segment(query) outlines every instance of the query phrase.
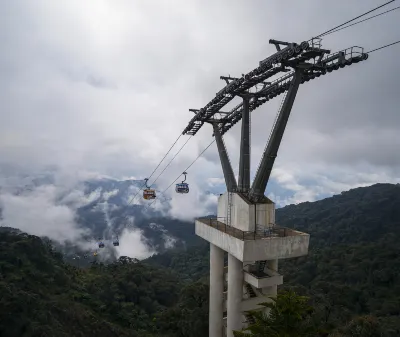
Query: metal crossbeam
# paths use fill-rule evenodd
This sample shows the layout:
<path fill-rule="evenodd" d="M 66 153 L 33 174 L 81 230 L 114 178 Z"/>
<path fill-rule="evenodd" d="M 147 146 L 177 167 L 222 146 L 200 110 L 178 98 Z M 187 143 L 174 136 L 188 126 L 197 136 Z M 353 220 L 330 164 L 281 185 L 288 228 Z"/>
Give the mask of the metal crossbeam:
<path fill-rule="evenodd" d="M 276 44 L 287 45 L 287 46 L 261 62 L 259 66 L 248 73 L 239 78 L 228 76 L 222 78 L 229 82 L 226 86 L 218 92 L 214 98 L 205 106 L 197 111 L 195 115 L 190 121 L 181 134 L 195 135 L 200 129 L 204 125 L 204 121 L 208 120 L 218 114 L 222 108 L 236 97 L 241 96 L 250 90 L 254 90 L 254 94 L 256 98 L 250 105 L 250 112 L 271 99 L 288 90 L 290 79 L 293 76 L 294 72 L 286 74 L 279 79 L 266 84 L 265 83 L 267 79 L 279 73 L 284 73 L 289 71 L 288 67 L 295 69 L 302 66 L 306 66 L 309 68 L 304 72 L 301 83 L 303 83 L 344 67 L 368 59 L 368 54 L 364 53 L 363 48 L 357 47 L 351 47 L 336 53 L 329 54 L 329 50 L 320 48 L 320 41 L 303 42 L 299 44 L 270 40 L 270 43 Z M 239 106 L 236 110 L 232 110 L 230 115 L 227 115 L 229 121 L 219 126 L 222 135 L 226 132 L 234 125 L 241 120 L 242 113 Z M 258 91 L 255 87 L 259 84 L 264 84 L 264 88 Z"/>
<path fill-rule="evenodd" d="M 241 192 L 248 192 L 250 185 L 250 126 L 249 96 L 247 95 L 243 96 L 242 123 L 241 138 L 240 153 L 239 166 L 238 189 Z"/>
<path fill-rule="evenodd" d="M 239 78 L 228 76 L 219 77 L 227 83 L 206 106 L 198 110 L 190 109 L 195 115 L 181 134 L 195 135 L 206 122 L 212 124 L 228 192 L 239 192 L 248 194 L 249 201 L 256 203 L 264 198 L 265 189 L 267 185 L 299 86 L 304 83 L 346 66 L 366 60 L 368 56 L 361 47 L 351 47 L 341 51 L 333 53 L 326 49 L 321 49 L 321 38 L 314 38 L 310 42 L 292 43 L 274 40 L 269 41 L 276 46 L 276 53 L 263 60 L 257 68 Z M 250 189 L 250 112 L 281 94 L 285 95 L 282 105 L 279 111 L 254 179 L 253 183 Z M 223 135 L 235 125 L 242 119 L 242 124 L 239 169 L 239 180 L 237 184 L 223 139 Z M 236 97 L 242 97 L 243 101 L 227 112 L 221 112 L 221 109 Z M 280 78 L 275 76 L 281 72 Z M 258 84 L 262 84 L 262 89 L 259 88 Z"/>

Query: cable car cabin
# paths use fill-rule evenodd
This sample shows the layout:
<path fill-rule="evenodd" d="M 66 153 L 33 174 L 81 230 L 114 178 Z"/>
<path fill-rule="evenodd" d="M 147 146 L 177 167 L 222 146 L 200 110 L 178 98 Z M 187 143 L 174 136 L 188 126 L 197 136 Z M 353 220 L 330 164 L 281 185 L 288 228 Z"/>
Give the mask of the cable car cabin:
<path fill-rule="evenodd" d="M 113 242 L 114 247 L 115 246 L 119 246 L 119 242 L 120 241 L 116 240 L 114 241 Z"/>
<path fill-rule="evenodd" d="M 104 248 L 104 246 L 105 246 L 103 242 L 99 242 L 98 245 L 99 248 Z"/>
<path fill-rule="evenodd" d="M 156 197 L 156 193 L 154 189 L 144 189 L 143 192 L 143 198 L 147 200 L 151 199 L 155 199 Z"/>
<path fill-rule="evenodd" d="M 177 193 L 189 193 L 189 185 L 186 183 L 180 183 L 176 184 L 176 189 L 175 189 Z"/>

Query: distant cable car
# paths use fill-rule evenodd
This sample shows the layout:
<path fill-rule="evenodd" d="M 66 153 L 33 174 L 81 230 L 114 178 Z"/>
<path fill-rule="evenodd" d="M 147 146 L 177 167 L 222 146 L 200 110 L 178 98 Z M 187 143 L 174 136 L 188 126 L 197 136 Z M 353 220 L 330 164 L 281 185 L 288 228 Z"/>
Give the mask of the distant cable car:
<path fill-rule="evenodd" d="M 177 193 L 184 194 L 189 193 L 189 186 L 186 182 L 185 184 L 187 172 L 183 172 L 183 174 L 185 177 L 185 179 L 180 183 L 176 184 L 176 188 L 175 189 Z"/>
<path fill-rule="evenodd" d="M 156 193 L 154 189 L 150 189 L 149 185 L 148 187 L 147 184 L 148 178 L 144 178 L 145 182 L 146 189 L 143 190 L 143 198 L 147 200 L 154 199 L 156 198 Z"/>
<path fill-rule="evenodd" d="M 113 241 L 113 245 L 115 246 L 119 246 L 119 244 L 118 235 Z"/>
<path fill-rule="evenodd" d="M 97 256 L 98 254 L 96 250 L 93 254 L 93 256 Z"/>
<path fill-rule="evenodd" d="M 102 239 L 99 239 L 98 246 L 100 248 L 104 248 L 105 247 L 104 243 L 100 240 Z"/>

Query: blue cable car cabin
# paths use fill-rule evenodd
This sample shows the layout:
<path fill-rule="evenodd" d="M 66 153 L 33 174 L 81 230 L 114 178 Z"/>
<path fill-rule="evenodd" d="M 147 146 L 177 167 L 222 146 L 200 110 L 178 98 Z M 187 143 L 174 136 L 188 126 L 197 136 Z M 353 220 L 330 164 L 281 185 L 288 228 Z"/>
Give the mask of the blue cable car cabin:
<path fill-rule="evenodd" d="M 183 194 L 189 193 L 189 186 L 186 182 L 185 184 L 187 172 L 183 172 L 182 174 L 183 174 L 185 178 L 184 179 L 181 183 L 176 184 L 175 192 Z"/>
<path fill-rule="evenodd" d="M 186 183 L 182 183 L 184 182 L 176 184 L 176 188 L 175 189 L 177 193 L 186 194 L 184 193 L 189 193 L 189 185 Z"/>
<path fill-rule="evenodd" d="M 101 240 L 98 244 L 99 249 L 100 248 L 104 248 L 105 246 L 103 242 Z"/>

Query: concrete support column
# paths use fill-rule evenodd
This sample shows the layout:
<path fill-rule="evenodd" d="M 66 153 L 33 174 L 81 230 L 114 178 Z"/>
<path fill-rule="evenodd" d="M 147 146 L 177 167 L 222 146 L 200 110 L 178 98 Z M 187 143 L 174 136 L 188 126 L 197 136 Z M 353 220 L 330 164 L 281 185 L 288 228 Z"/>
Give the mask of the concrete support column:
<path fill-rule="evenodd" d="M 243 326 L 242 321 L 241 303 L 243 296 L 243 263 L 232 255 L 228 253 L 228 287 L 227 310 L 227 337 L 233 337 L 233 330 L 241 330 Z"/>
<path fill-rule="evenodd" d="M 220 248 L 210 243 L 210 287 L 209 310 L 209 337 L 222 337 L 223 333 L 223 301 L 224 279 L 224 251 Z"/>
<path fill-rule="evenodd" d="M 278 272 L 278 259 L 273 259 L 275 260 L 271 260 L 267 261 L 267 267 L 272 270 Z M 277 285 L 276 285 L 272 287 L 271 288 L 271 295 L 269 296 L 276 296 L 277 294 Z"/>

